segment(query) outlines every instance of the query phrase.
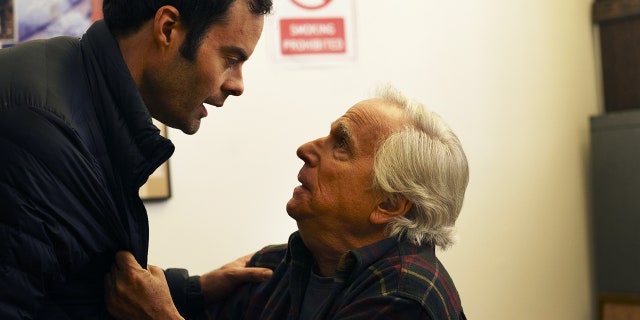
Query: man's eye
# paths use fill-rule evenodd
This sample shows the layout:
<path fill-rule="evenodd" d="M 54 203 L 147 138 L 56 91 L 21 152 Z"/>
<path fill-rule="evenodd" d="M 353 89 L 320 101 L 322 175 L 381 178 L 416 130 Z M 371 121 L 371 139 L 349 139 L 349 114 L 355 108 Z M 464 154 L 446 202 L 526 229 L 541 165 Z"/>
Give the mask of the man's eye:
<path fill-rule="evenodd" d="M 236 58 L 228 58 L 226 59 L 227 63 L 227 67 L 230 68 L 234 67 L 240 63 L 240 60 Z"/>
<path fill-rule="evenodd" d="M 346 139 L 342 138 L 338 138 L 340 139 L 337 139 L 335 144 L 335 148 L 340 149 L 346 149 L 348 145 Z"/>

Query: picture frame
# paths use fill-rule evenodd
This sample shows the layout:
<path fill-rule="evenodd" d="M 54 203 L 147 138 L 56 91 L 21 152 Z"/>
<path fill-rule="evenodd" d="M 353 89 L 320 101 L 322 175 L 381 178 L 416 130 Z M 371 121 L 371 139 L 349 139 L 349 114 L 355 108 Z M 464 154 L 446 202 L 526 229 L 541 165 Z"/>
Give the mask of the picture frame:
<path fill-rule="evenodd" d="M 5 44 L 12 44 L 17 42 L 16 19 L 14 14 L 15 10 L 14 0 L 0 0 L 0 45 Z"/>
<path fill-rule="evenodd" d="M 599 294 L 599 320 L 640 320 L 640 294 Z"/>
<path fill-rule="evenodd" d="M 139 190 L 139 196 L 144 201 L 157 201 L 169 199 L 171 196 L 171 189 L 170 178 L 169 161 L 167 160 L 150 175 L 147 181 Z M 153 120 L 154 125 L 160 129 L 160 132 L 163 137 L 167 137 L 167 126 L 154 119 Z"/>
<path fill-rule="evenodd" d="M 50 38 L 57 36 L 66 36 L 81 37 L 93 22 L 102 18 L 101 0 L 0 0 L 0 37 L 0 48 L 6 48 L 25 41 Z"/>

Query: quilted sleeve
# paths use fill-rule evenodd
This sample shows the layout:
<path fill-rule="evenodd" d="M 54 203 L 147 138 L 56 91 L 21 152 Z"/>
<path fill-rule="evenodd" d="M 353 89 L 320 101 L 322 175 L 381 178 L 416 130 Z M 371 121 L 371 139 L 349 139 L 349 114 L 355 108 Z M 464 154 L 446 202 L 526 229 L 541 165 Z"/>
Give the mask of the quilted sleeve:
<path fill-rule="evenodd" d="M 65 281 L 65 277 L 85 265 L 98 254 L 111 255 L 125 238 L 124 233 L 114 213 L 115 208 L 103 181 L 101 174 L 73 132 L 58 119 L 44 116 L 42 112 L 24 108 L 3 109 L 0 114 L 0 289 L 0 319 L 29 319 L 42 310 L 43 303 L 49 300 L 48 292 Z"/>

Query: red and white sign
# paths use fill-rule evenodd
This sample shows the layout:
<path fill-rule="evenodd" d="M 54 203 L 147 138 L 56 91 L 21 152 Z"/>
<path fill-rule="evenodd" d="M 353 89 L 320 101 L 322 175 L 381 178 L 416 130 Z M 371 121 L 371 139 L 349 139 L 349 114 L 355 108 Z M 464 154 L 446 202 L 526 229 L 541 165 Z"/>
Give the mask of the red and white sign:
<path fill-rule="evenodd" d="M 282 62 L 305 63 L 330 63 L 352 61 L 354 56 L 353 33 L 353 5 L 352 0 L 281 0 L 274 2 L 274 15 L 276 16 L 277 42 L 276 59 Z"/>
<path fill-rule="evenodd" d="M 331 1 L 332 0 L 315 0 L 317 1 L 309 0 L 291 0 L 294 4 L 304 9 L 311 9 L 311 10 L 315 9 L 319 9 L 328 5 Z"/>
<path fill-rule="evenodd" d="M 280 40 L 282 55 L 311 54 L 341 53 L 346 53 L 346 43 L 344 23 L 344 18 L 309 18 L 301 19 L 280 19 L 281 42 Z"/>

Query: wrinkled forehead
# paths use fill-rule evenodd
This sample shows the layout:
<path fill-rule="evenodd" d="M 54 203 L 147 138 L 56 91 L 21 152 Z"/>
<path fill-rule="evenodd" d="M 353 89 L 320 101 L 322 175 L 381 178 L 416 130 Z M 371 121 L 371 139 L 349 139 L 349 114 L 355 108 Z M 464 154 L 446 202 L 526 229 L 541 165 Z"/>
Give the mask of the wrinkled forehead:
<path fill-rule="evenodd" d="M 355 126 L 367 127 L 372 130 L 376 130 L 382 133 L 387 133 L 394 132 L 404 127 L 407 121 L 401 107 L 387 100 L 376 98 L 361 101 L 352 106 L 345 114 L 343 117 L 351 121 Z"/>
<path fill-rule="evenodd" d="M 355 145 L 367 150 L 367 152 L 372 152 L 378 144 L 392 133 L 397 131 L 404 127 L 406 121 L 402 110 L 397 106 L 383 99 L 371 99 L 362 101 L 354 105 L 341 117 L 332 123 L 332 130 L 339 133 L 353 141 Z"/>

